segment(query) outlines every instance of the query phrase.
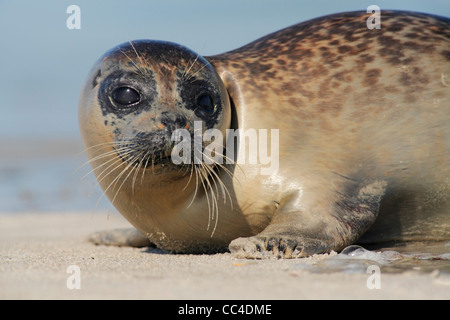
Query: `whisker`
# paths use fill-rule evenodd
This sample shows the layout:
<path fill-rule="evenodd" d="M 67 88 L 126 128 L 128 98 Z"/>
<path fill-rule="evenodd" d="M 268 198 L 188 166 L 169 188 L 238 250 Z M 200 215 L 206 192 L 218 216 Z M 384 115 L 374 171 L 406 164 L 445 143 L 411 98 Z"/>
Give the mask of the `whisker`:
<path fill-rule="evenodd" d="M 224 205 L 226 202 L 226 197 L 227 195 L 230 201 L 231 209 L 233 209 L 232 197 L 228 189 L 216 171 L 212 168 L 206 165 L 207 170 L 216 178 L 213 180 L 217 180 L 221 188 L 221 192 L 222 190 Z M 204 153 L 203 156 L 207 157 Z"/>
<path fill-rule="evenodd" d="M 86 148 L 82 151 L 80 151 L 77 155 L 77 156 L 81 156 L 82 154 L 86 154 L 88 150 L 93 149 L 91 148 L 96 148 L 110 146 L 113 144 L 109 142 L 107 143 L 103 143 Z M 74 173 L 76 173 L 82 168 L 89 164 L 93 161 L 95 161 L 92 159 L 90 159 L 84 163 L 75 170 Z"/>
<path fill-rule="evenodd" d="M 109 189 L 114 183 L 117 178 L 117 175 L 108 186 L 108 187 L 104 189 L 102 194 L 99 198 L 94 208 L 94 210 L 97 208 L 100 202 L 106 194 L 106 193 Z M 97 177 L 97 185 L 99 185 L 102 180 L 107 176 L 108 176 L 113 172 L 118 169 L 122 165 L 122 161 L 120 160 L 119 160 L 115 163 L 120 162 L 116 167 L 112 169 L 101 179 L 99 180 Z M 110 165 L 108 168 L 111 167 Z M 106 168 L 105 170 L 107 170 Z"/>
<path fill-rule="evenodd" d="M 214 193 L 214 189 L 211 183 L 208 178 L 210 177 L 207 172 L 206 166 L 202 161 L 200 164 L 201 166 L 199 171 L 200 171 L 204 178 L 202 181 L 203 187 L 204 185 L 206 196 L 208 193 L 207 189 L 211 190 L 211 204 L 209 205 L 210 209 L 209 219 L 207 231 L 210 227 L 210 222 L 215 219 L 215 225 L 212 232 L 211 237 L 212 237 L 216 229 L 217 225 L 218 218 L 217 213 L 218 208 L 217 199 Z M 207 187 L 209 188 L 206 188 L 205 183 L 206 182 Z"/>
<path fill-rule="evenodd" d="M 186 81 L 188 81 L 192 78 L 196 78 L 194 77 L 202 70 L 209 65 L 211 64 L 209 62 L 200 68 L 194 73 L 187 78 Z"/>
<path fill-rule="evenodd" d="M 101 154 L 89 160 L 82 166 L 83 167 L 88 164 L 91 164 L 95 162 L 104 158 L 108 158 L 110 157 L 118 154 L 118 150 L 113 150 L 106 153 L 102 154 Z M 88 175 L 101 167 L 112 161 L 116 160 L 116 158 L 113 158 L 109 160 L 105 162 L 104 162 L 91 170 L 91 171 L 84 175 L 82 178 L 83 179 Z M 125 153 L 126 156 L 129 152 L 128 148 L 123 148 L 123 150 L 119 148 L 120 152 Z M 123 151 L 127 151 L 128 152 L 123 152 Z M 78 169 L 81 169 L 81 166 L 80 168 Z"/>
<path fill-rule="evenodd" d="M 141 69 L 139 67 L 136 62 L 132 59 L 122 50 L 121 49 L 121 53 L 125 55 L 128 59 L 134 66 L 140 74 L 140 75 L 145 76 L 145 72 Z"/>
<path fill-rule="evenodd" d="M 196 184 L 194 194 L 191 201 L 187 207 L 188 210 L 194 201 L 196 197 L 198 189 L 198 177 L 197 170 L 194 164 L 193 166 L 192 164 L 191 169 L 192 167 L 191 171 L 191 175 L 192 177 L 192 173 L 195 172 L 196 176 Z"/>
<path fill-rule="evenodd" d="M 189 74 L 187 73 L 189 73 L 192 68 L 195 64 L 200 56 L 198 53 L 196 57 L 194 60 L 191 65 L 186 71 L 183 77 L 186 81 L 190 81 L 188 80 L 192 77 L 187 75 Z M 188 77 L 186 78 L 185 78 L 186 76 L 189 76 Z"/>
<path fill-rule="evenodd" d="M 145 156 L 146 159 L 145 168 L 148 168 L 148 164 L 150 160 L 149 154 L 150 156 L 150 152 L 149 150 Z M 144 179 L 145 171 L 147 170 L 142 170 L 141 183 L 142 184 Z"/>
<path fill-rule="evenodd" d="M 134 161 L 138 159 L 135 158 L 132 162 L 130 162 L 127 166 L 121 173 L 118 177 L 117 175 L 118 181 L 114 184 L 116 185 L 122 175 L 131 167 L 131 169 L 127 175 L 123 180 L 121 184 L 117 190 L 112 200 L 111 201 L 112 204 L 114 204 L 114 202 L 119 192 L 122 188 L 124 184 L 134 170 L 136 170 L 137 167 L 133 166 Z M 134 189 L 133 192 L 134 194 Z"/>
<path fill-rule="evenodd" d="M 204 177 L 202 170 L 201 170 L 202 168 L 198 166 L 196 166 L 196 172 L 199 175 L 201 184 L 204 190 L 207 201 L 208 207 L 208 224 L 207 229 L 208 231 L 210 227 L 211 217 L 211 205 L 208 193 L 208 191 L 204 182 L 204 179 L 201 177 Z"/>
<path fill-rule="evenodd" d="M 190 175 L 190 176 L 188 181 L 185 186 L 182 190 L 183 191 L 185 191 L 188 186 L 189 185 L 192 178 L 192 172 L 193 174 L 192 169 Z M 187 169 L 184 174 L 185 175 L 188 169 Z"/>
<path fill-rule="evenodd" d="M 138 156 L 138 159 L 140 155 L 144 154 L 144 155 L 139 162 L 138 166 L 136 168 L 135 173 L 133 177 L 132 184 L 132 193 L 134 194 L 135 187 L 135 183 L 140 169 L 141 170 L 142 169 L 142 165 L 144 162 L 144 158 L 145 160 L 149 152 L 150 151 L 145 152 L 141 152 Z M 142 171 L 144 171 L 145 167 Z M 141 182 L 142 184 L 142 179 Z"/>
<path fill-rule="evenodd" d="M 114 142 L 103 142 L 105 143 L 101 143 L 88 147 L 84 148 L 83 150 L 78 153 L 77 152 L 77 156 L 80 156 L 85 153 L 89 150 L 95 148 L 97 148 L 103 146 L 107 146 L 114 145 Z"/>
<path fill-rule="evenodd" d="M 144 65 L 144 64 L 141 57 L 139 55 L 135 47 L 132 42 L 133 41 L 129 41 L 130 44 L 134 51 L 136 55 L 136 56 L 142 65 Z"/>
<path fill-rule="evenodd" d="M 81 179 L 85 179 L 86 177 L 92 173 L 94 173 L 100 169 L 102 167 L 106 165 L 111 162 L 116 161 L 117 161 L 117 158 L 112 158 L 102 163 L 95 167 L 94 167 L 88 172 L 84 175 L 83 175 Z"/>

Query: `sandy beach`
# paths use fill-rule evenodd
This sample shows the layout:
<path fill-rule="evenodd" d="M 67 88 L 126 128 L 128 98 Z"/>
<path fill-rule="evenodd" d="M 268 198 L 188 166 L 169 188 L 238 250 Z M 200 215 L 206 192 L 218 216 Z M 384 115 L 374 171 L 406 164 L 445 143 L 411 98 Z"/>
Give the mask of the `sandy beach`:
<path fill-rule="evenodd" d="M 349 273 L 343 272 L 319 272 L 318 264 L 328 259 L 330 255 L 318 255 L 308 258 L 292 260 L 242 260 L 233 258 L 229 253 L 206 255 L 181 255 L 169 254 L 158 249 L 96 246 L 85 241 L 88 234 L 95 231 L 130 226 L 118 213 L 97 212 L 93 215 L 89 213 L 56 213 L 0 214 L 0 299 L 271 299 L 450 299 L 450 273 L 437 271 L 421 272 L 413 269 L 399 273 L 384 273 L 381 268 L 380 288 L 369 289 L 367 283 L 371 275 L 364 272 Z M 74 288 L 77 280 L 81 288 Z M 79 278 L 74 281 L 76 272 Z"/>

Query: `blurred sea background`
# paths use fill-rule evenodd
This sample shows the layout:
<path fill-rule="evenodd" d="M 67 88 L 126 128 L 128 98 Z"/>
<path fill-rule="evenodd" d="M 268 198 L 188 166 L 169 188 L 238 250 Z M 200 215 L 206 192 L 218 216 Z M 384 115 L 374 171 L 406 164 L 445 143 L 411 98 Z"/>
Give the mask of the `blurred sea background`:
<path fill-rule="evenodd" d="M 88 165 L 83 166 L 87 160 L 78 130 L 77 107 L 80 88 L 94 62 L 106 51 L 119 44 L 130 40 L 143 39 L 167 40 L 182 44 L 203 55 L 213 55 L 234 49 L 267 34 L 296 23 L 324 15 L 343 11 L 364 10 L 370 5 L 377 5 L 382 9 L 409 10 L 430 13 L 450 17 L 450 0 L 341 1 L 257 0 L 199 0 L 121 1 L 53 0 L 43 1 L 21 0 L 0 0 L 0 213 L 39 212 L 65 212 L 103 210 L 113 210 L 107 199 L 102 194 Z M 79 5 L 81 12 L 81 30 L 68 30 L 66 20 L 71 15 L 65 12 L 70 5 Z"/>

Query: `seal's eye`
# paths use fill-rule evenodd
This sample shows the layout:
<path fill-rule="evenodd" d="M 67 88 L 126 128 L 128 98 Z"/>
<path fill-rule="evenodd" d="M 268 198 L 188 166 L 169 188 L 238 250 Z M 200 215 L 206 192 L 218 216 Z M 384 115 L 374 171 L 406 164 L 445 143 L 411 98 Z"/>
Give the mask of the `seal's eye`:
<path fill-rule="evenodd" d="M 131 88 L 127 87 L 120 87 L 113 92 L 113 96 L 114 101 L 122 105 L 130 105 L 136 103 L 140 101 L 140 97 L 139 93 L 135 90 Z"/>
<path fill-rule="evenodd" d="M 199 96 L 197 100 L 197 104 L 204 112 L 208 114 L 212 114 L 215 110 L 214 103 L 212 97 L 208 94 L 203 94 Z"/>

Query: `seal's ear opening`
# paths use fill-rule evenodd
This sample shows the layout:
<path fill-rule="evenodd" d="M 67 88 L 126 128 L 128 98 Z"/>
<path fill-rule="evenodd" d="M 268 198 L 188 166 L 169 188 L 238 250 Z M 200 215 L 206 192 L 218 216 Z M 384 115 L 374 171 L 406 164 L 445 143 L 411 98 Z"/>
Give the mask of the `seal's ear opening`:
<path fill-rule="evenodd" d="M 231 114 L 230 129 L 231 132 L 236 132 L 236 131 L 239 127 L 238 117 L 237 114 L 234 102 L 231 96 L 228 94 L 229 99 L 230 103 Z M 236 163 L 238 154 L 239 138 L 238 134 L 232 138 L 237 140 L 233 141 L 234 150 L 232 154 L 234 155 L 234 156 L 232 160 L 235 164 Z M 234 172 L 234 164 L 232 170 L 230 171 Z M 225 149 L 224 151 L 226 155 L 227 154 Z M 229 137 L 226 138 L 229 139 Z"/>
<path fill-rule="evenodd" d="M 235 130 L 239 128 L 239 124 L 235 105 L 233 100 L 231 96 L 229 95 L 228 94 L 229 98 L 231 111 L 231 116 L 230 129 L 231 129 Z"/>

